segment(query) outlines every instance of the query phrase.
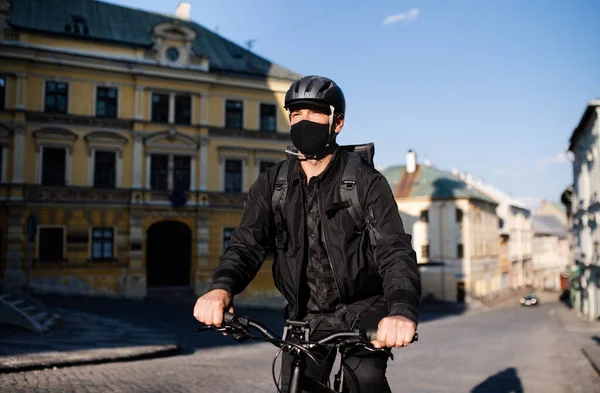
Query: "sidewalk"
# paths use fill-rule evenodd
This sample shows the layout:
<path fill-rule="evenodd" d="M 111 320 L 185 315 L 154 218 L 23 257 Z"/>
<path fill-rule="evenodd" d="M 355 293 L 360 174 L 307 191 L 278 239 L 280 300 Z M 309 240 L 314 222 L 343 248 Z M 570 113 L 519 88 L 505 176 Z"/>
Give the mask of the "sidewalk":
<path fill-rule="evenodd" d="M 213 332 L 197 333 L 198 323 L 191 314 L 197 297 L 191 295 L 179 296 L 155 296 L 140 300 L 101 298 L 36 294 L 47 306 L 61 315 L 61 319 L 54 328 L 42 336 L 16 326 L 0 324 L 0 374 L 49 368 L 144 359 L 191 354 L 200 348 L 237 344 L 230 338 L 219 335 Z M 267 309 L 249 309 L 239 306 L 235 310 L 260 321 L 275 331 L 281 331 L 283 320 L 281 312 Z"/>
<path fill-rule="evenodd" d="M 600 376 L 600 322 L 585 320 L 578 316 L 576 312 L 562 304 L 551 314 L 565 329 L 569 334 L 569 338 L 577 345 L 593 367 Z"/>
<path fill-rule="evenodd" d="M 152 329 L 141 327 L 118 319 L 105 317 L 91 313 L 59 308 L 55 309 L 63 318 L 51 331 L 42 335 L 12 325 L 0 325 L 0 373 L 16 372 L 29 370 L 109 362 L 134 360 L 170 356 L 181 353 L 181 349 L 175 342 L 174 338 Z"/>

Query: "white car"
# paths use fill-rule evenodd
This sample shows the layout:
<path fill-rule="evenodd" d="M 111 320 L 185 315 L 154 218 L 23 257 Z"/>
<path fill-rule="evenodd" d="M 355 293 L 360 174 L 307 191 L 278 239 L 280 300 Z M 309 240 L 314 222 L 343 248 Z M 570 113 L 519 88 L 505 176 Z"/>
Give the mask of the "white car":
<path fill-rule="evenodd" d="M 539 301 L 537 297 L 533 294 L 532 295 L 528 295 L 521 298 L 520 301 L 521 305 L 524 306 L 534 306 L 539 305 Z"/>

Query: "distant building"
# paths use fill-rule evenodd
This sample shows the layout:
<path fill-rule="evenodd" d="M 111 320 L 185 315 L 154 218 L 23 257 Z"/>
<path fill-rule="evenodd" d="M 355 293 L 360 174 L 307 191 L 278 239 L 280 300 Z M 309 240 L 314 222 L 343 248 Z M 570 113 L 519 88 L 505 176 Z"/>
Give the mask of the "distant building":
<path fill-rule="evenodd" d="M 481 180 L 475 181 L 467 180 L 467 182 L 499 203 L 496 212 L 499 218 L 500 243 L 505 244 L 506 252 L 506 260 L 501 259 L 501 269 L 503 277 L 502 284 L 503 289 L 510 288 L 517 289 L 533 283 L 532 251 L 532 242 L 533 238 L 531 216 L 531 212 L 525 205 L 494 186 L 485 183 Z"/>
<path fill-rule="evenodd" d="M 565 205 L 559 202 L 553 202 L 542 200 L 540 207 L 533 213 L 536 215 L 548 216 L 549 215 L 554 217 L 560 221 L 564 225 L 568 225 L 568 218 L 567 211 Z"/>
<path fill-rule="evenodd" d="M 570 139 L 569 150 L 574 154 L 573 169 L 573 191 L 571 205 L 573 221 L 572 231 L 574 236 L 576 269 L 572 270 L 573 276 L 570 283 L 575 286 L 576 294 L 574 307 L 590 319 L 598 319 L 600 315 L 600 231 L 597 226 L 600 221 L 600 129 L 600 100 L 591 100 Z"/>
<path fill-rule="evenodd" d="M 534 232 L 533 245 L 533 286 L 538 289 L 553 290 L 561 290 L 561 276 L 566 270 L 569 263 L 569 250 L 568 229 L 566 225 L 553 215 L 533 215 L 533 228 Z"/>
<path fill-rule="evenodd" d="M 502 285 L 499 264 L 497 202 L 468 185 L 453 174 L 431 166 L 418 164 L 416 153 L 409 151 L 406 157 L 406 164 L 387 168 L 383 172 L 392 189 L 407 232 L 413 235 L 413 246 L 416 252 L 422 279 L 423 296 L 432 295 L 437 298 L 449 301 L 468 302 L 474 299 L 482 298 L 500 290 Z"/>

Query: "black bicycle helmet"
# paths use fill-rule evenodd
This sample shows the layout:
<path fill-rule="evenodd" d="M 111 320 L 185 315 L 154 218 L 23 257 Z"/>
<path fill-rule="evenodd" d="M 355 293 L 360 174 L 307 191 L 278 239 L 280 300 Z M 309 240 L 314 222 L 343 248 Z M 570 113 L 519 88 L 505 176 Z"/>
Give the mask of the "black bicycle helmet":
<path fill-rule="evenodd" d="M 292 84 L 286 94 L 285 99 L 284 108 L 287 109 L 296 104 L 309 104 L 329 110 L 333 107 L 335 113 L 345 113 L 346 105 L 344 95 L 341 89 L 335 82 L 328 78 L 314 75 L 310 75 L 302 78 Z"/>

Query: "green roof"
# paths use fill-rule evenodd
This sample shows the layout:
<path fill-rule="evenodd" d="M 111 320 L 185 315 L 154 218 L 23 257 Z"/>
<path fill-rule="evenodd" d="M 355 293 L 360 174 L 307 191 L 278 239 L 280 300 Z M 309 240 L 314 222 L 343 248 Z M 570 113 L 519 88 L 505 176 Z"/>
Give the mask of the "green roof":
<path fill-rule="evenodd" d="M 115 5 L 93 0 L 12 0 L 12 11 L 9 21 L 14 28 L 42 32 L 88 40 L 102 41 L 129 46 L 149 48 L 153 45 L 152 32 L 156 25 L 166 22 L 175 22 L 196 31 L 196 37 L 192 44 L 192 50 L 196 55 L 208 57 L 211 72 L 246 74 L 250 76 L 272 77 L 295 80 L 301 76 L 273 63 L 210 31 L 199 24 L 169 16 Z M 75 20 L 84 20 L 89 30 L 89 35 L 76 35 L 67 32 L 65 26 Z"/>
<path fill-rule="evenodd" d="M 407 198 L 428 197 L 435 199 L 476 199 L 497 205 L 497 202 L 486 195 L 471 187 L 452 174 L 432 166 L 419 165 L 417 176 L 414 178 L 408 194 L 402 196 Z M 395 195 L 397 196 L 397 188 L 406 172 L 406 167 L 403 165 L 386 168 L 382 173 L 386 178 Z"/>

